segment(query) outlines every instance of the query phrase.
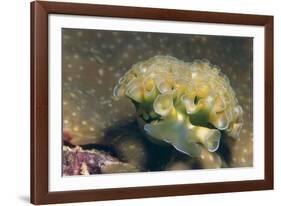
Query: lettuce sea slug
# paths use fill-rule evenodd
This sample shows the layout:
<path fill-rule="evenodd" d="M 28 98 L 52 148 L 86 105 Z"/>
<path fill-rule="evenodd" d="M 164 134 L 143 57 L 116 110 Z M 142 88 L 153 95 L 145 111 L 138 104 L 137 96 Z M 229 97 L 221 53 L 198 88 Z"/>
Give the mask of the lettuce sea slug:
<path fill-rule="evenodd" d="M 239 134 L 243 124 L 243 112 L 241 106 L 239 106 L 238 101 L 227 77 L 221 73 L 217 67 L 212 65 L 207 61 L 184 62 L 173 57 L 169 56 L 156 56 L 144 61 L 140 62 L 136 64 L 121 77 L 114 90 L 114 95 L 117 99 L 123 97 L 129 98 L 135 105 L 137 112 L 138 123 L 144 133 L 154 142 L 165 142 L 171 144 L 179 151 L 193 157 L 199 155 L 203 146 L 210 152 L 214 152 L 219 148 L 221 138 L 239 138 Z"/>

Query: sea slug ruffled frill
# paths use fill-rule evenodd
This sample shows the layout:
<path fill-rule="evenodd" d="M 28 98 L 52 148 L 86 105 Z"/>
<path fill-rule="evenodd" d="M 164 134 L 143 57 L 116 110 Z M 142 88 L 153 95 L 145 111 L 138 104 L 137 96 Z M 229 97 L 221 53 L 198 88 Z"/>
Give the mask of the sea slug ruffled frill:
<path fill-rule="evenodd" d="M 239 138 L 239 134 L 243 124 L 243 112 L 227 77 L 221 73 L 218 67 L 212 65 L 207 61 L 184 62 L 173 57 L 169 56 L 156 56 L 144 61 L 140 62 L 132 66 L 119 81 L 114 90 L 114 95 L 116 98 L 127 97 L 134 103 L 137 111 L 138 121 L 141 127 L 146 134 L 154 140 L 163 141 L 173 145 L 178 150 L 191 156 L 196 156 L 200 154 L 200 149 L 203 145 L 210 152 L 214 152 L 218 149 L 222 135 L 234 138 Z"/>

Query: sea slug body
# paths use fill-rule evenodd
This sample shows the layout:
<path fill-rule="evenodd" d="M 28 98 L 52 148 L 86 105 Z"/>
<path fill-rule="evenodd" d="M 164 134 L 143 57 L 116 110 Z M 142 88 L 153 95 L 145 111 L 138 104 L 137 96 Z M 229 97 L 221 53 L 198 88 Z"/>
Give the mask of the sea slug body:
<path fill-rule="evenodd" d="M 140 62 L 136 64 L 121 77 L 114 90 L 114 95 L 117 99 L 123 97 L 129 98 L 135 105 L 137 112 L 139 125 L 148 136 L 156 141 L 164 141 L 174 146 L 177 150 L 190 156 L 199 156 L 202 146 L 210 152 L 215 152 L 219 147 L 220 141 L 224 133 L 226 137 L 239 138 L 239 134 L 243 124 L 243 111 L 236 97 L 227 77 L 221 73 L 218 67 L 212 65 L 206 60 L 202 61 L 186 62 L 182 61 L 170 56 L 156 56 L 144 61 Z"/>

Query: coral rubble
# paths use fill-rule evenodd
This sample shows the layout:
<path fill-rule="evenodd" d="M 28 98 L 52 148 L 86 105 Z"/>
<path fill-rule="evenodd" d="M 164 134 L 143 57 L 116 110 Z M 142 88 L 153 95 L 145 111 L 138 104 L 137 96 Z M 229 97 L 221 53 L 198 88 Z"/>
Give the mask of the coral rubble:
<path fill-rule="evenodd" d="M 64 145 L 63 150 L 63 175 L 67 176 L 74 175 L 80 175 L 101 174 L 121 172 L 134 172 L 138 171 L 133 165 L 126 163 L 120 161 L 116 158 L 107 153 L 92 149 L 93 150 L 84 150 L 78 146 L 74 148 L 71 148 Z"/>

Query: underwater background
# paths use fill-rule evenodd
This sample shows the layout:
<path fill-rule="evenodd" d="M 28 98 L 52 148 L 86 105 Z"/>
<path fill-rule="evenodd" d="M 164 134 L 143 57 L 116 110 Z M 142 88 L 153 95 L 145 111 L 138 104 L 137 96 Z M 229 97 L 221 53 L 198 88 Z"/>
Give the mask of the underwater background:
<path fill-rule="evenodd" d="M 232 167 L 253 167 L 253 104 L 252 100 L 253 94 L 253 39 L 246 37 L 236 37 L 178 34 L 116 31 L 88 30 L 64 28 L 62 32 L 62 47 L 63 105 L 63 138 L 65 145 L 63 149 L 63 175 L 85 175 L 103 173 L 152 171 L 223 168 Z M 199 158 L 193 158 L 179 152 L 171 146 L 154 144 L 143 135 L 136 122 L 136 113 L 134 105 L 127 99 L 115 101 L 113 97 L 113 90 L 118 81 L 135 63 L 149 59 L 156 55 L 169 55 L 186 62 L 191 62 L 197 59 L 207 59 L 210 63 L 219 67 L 222 73 L 227 76 L 243 111 L 244 124 L 238 140 L 223 139 L 219 148 L 214 154 L 205 150 Z"/>

